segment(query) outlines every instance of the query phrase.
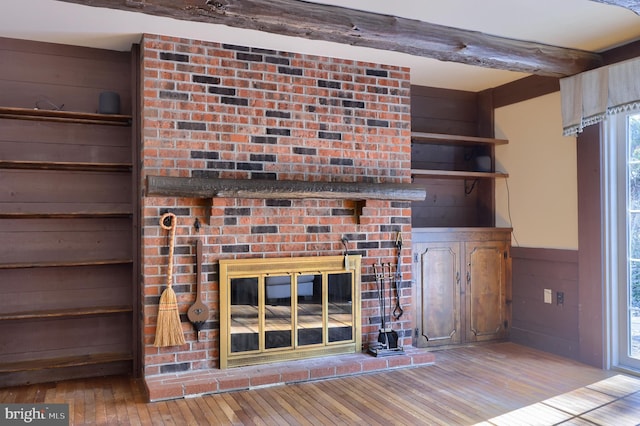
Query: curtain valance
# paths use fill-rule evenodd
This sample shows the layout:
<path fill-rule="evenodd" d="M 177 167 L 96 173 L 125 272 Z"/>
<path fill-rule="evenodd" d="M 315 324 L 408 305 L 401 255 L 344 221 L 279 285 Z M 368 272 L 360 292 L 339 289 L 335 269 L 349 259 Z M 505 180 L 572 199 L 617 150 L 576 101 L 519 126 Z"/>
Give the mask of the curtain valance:
<path fill-rule="evenodd" d="M 581 132 L 586 126 L 600 122 L 608 115 L 631 109 L 640 108 L 640 57 L 630 60 L 603 67 L 565 78 L 560 80 L 562 113 L 563 121 L 563 132 L 565 136 L 574 135 Z"/>

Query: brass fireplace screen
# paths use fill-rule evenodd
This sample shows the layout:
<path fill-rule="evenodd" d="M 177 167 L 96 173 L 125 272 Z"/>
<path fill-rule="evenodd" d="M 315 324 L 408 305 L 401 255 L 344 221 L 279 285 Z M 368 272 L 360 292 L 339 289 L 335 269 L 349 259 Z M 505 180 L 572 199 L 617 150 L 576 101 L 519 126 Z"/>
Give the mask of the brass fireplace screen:
<path fill-rule="evenodd" d="M 361 255 L 292 258 L 220 260 L 220 367 L 224 368 L 347 353 L 361 351 L 360 280 Z"/>

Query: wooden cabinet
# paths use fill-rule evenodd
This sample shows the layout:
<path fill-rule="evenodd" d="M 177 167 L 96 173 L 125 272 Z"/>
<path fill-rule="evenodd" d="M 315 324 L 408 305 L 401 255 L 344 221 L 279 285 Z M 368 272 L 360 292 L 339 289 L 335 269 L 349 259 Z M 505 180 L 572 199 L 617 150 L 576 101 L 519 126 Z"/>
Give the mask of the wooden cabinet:
<path fill-rule="evenodd" d="M 510 229 L 486 228 L 425 228 L 412 230 L 413 256 L 413 274 L 416 291 L 416 316 L 415 345 L 419 347 L 441 346 L 501 339 L 508 337 L 510 322 L 511 282 Z"/>

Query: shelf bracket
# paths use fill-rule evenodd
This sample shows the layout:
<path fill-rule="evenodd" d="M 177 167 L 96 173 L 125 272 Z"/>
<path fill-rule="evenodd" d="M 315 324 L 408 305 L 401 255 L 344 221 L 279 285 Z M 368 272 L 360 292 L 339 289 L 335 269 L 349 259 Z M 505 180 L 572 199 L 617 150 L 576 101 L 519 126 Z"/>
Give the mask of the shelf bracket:
<path fill-rule="evenodd" d="M 469 195 L 472 193 L 476 186 L 479 181 L 479 180 L 477 177 L 476 180 L 475 178 L 469 187 L 468 182 L 468 181 L 466 178 L 464 182 L 465 190 L 465 195 Z"/>

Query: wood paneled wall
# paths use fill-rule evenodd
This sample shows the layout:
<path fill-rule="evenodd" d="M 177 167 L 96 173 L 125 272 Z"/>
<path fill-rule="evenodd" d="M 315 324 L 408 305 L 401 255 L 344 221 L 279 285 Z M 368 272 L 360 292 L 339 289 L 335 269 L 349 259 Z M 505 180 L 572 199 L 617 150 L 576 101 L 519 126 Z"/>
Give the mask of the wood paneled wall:
<path fill-rule="evenodd" d="M 511 340 L 515 342 L 556 354 L 577 359 L 579 354 L 578 333 L 578 308 L 579 300 L 578 277 L 578 251 L 550 249 L 513 247 L 511 251 L 512 257 L 512 285 L 513 291 Z M 552 293 L 552 304 L 544 303 L 544 289 L 550 289 Z M 557 300 L 558 291 L 564 294 L 564 303 L 558 305 Z"/>
<path fill-rule="evenodd" d="M 411 86 L 411 131 L 416 132 L 436 133 L 469 136 L 478 136 L 478 117 L 477 94 L 473 92 L 418 86 Z"/>

